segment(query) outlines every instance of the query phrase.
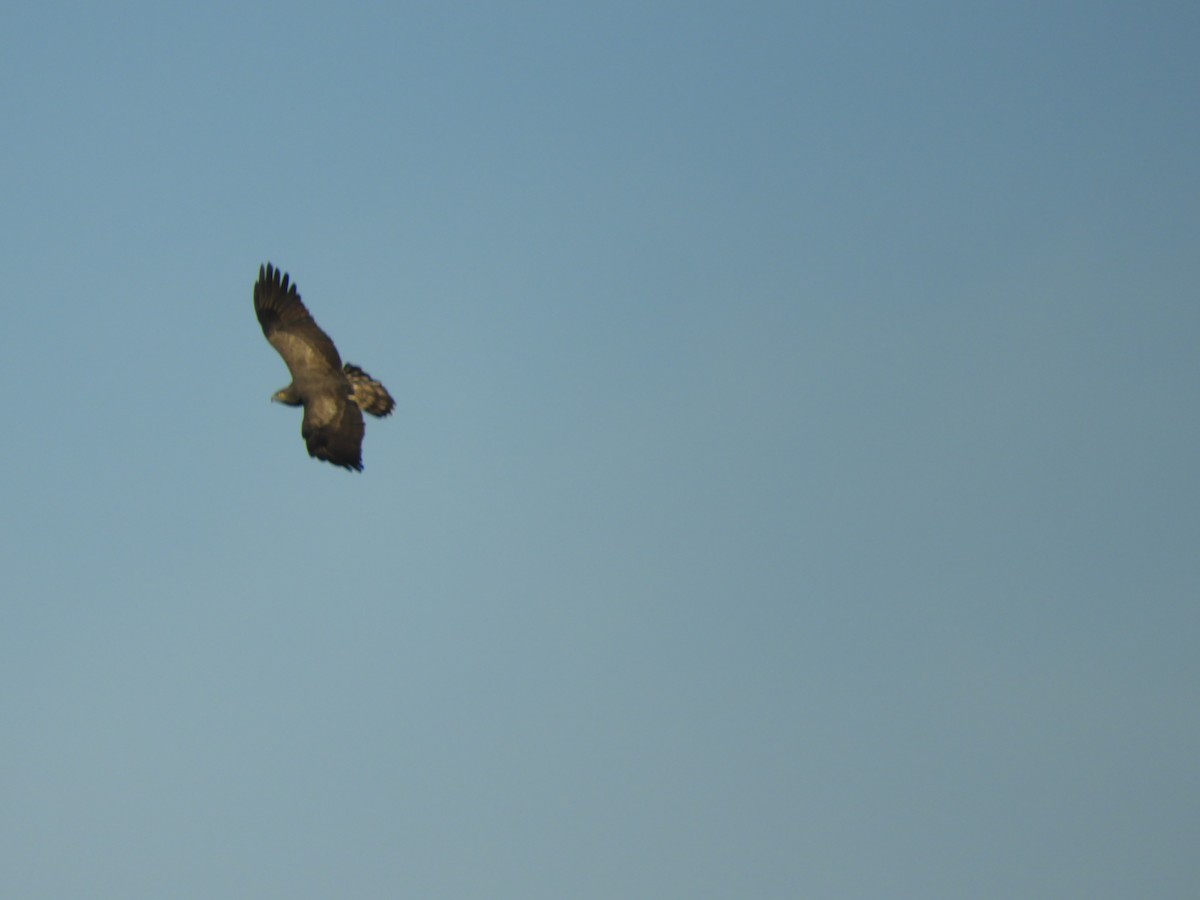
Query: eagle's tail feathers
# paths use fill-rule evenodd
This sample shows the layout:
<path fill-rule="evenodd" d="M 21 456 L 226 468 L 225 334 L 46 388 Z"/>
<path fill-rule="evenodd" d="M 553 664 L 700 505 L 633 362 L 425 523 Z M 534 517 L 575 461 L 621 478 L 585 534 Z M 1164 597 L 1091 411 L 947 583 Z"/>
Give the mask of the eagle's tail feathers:
<path fill-rule="evenodd" d="M 384 417 L 392 413 L 395 407 L 395 402 L 383 385 L 357 366 L 347 362 L 342 368 L 352 387 L 352 400 L 365 412 L 377 417 Z"/>

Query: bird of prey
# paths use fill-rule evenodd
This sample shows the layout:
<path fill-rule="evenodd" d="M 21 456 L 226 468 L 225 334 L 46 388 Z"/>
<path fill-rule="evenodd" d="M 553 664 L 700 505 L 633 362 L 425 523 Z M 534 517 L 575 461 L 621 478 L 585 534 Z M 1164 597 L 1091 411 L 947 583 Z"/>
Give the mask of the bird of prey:
<path fill-rule="evenodd" d="M 266 338 L 282 357 L 292 376 L 292 383 L 273 394 L 272 400 L 287 405 L 304 407 L 301 433 L 310 456 L 355 471 L 362 471 L 361 447 L 364 434 L 363 411 L 380 418 L 393 412 L 395 404 L 385 387 L 360 368 L 350 363 L 343 364 L 333 341 L 316 323 L 303 304 L 294 283 L 289 283 L 289 276 L 269 264 L 261 267 L 253 293 L 255 312 Z"/>

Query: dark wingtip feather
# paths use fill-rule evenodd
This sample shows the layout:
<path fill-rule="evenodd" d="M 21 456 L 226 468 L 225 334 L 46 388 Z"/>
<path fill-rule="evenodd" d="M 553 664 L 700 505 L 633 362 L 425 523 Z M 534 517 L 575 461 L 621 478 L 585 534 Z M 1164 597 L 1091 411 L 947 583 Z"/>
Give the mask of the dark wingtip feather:
<path fill-rule="evenodd" d="M 295 283 L 291 281 L 289 275 L 268 262 L 261 266 L 258 281 L 254 284 L 253 297 L 255 310 L 259 322 L 269 340 L 271 330 L 281 322 L 292 324 L 311 322 L 311 317 L 302 302 Z M 328 351 L 337 354 L 330 341 Z M 329 338 L 321 332 L 321 336 L 326 342 Z"/>
<path fill-rule="evenodd" d="M 257 295 L 269 288 L 279 291 L 286 295 L 296 295 L 297 291 L 295 284 L 290 282 L 290 275 L 275 267 L 269 261 L 263 265 L 260 265 L 258 280 L 255 286 L 255 291 Z"/>

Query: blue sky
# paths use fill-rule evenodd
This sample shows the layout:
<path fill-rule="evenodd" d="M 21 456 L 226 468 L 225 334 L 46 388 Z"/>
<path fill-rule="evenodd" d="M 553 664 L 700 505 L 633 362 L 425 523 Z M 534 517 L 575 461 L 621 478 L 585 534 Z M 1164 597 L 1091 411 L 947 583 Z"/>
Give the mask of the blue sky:
<path fill-rule="evenodd" d="M 1200 888 L 1200 660 L 1200 414 L 1198 12 L 1178 3 L 214 4 L 199 7 L 10 3 L 1 30 L 4 465 L 0 490 L 0 895 L 27 898 L 1183 897 Z M 369 422 L 361 476 L 308 459 L 297 412 L 267 402 L 288 376 L 252 316 L 251 283 L 267 259 L 291 273 L 319 323 L 399 400 L 394 418 Z"/>

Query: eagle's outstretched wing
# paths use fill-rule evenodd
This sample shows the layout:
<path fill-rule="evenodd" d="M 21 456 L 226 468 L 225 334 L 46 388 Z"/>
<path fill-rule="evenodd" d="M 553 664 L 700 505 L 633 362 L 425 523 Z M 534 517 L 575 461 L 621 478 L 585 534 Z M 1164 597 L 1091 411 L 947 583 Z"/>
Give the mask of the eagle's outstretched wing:
<path fill-rule="evenodd" d="M 329 391 L 317 395 L 305 403 L 305 410 L 302 422 L 302 433 L 309 455 L 341 467 L 362 471 L 361 451 L 365 428 L 362 413 L 358 405 L 348 399 L 339 392 Z"/>
<path fill-rule="evenodd" d="M 295 285 L 288 282 L 290 277 L 268 264 L 260 269 L 259 278 L 254 288 L 254 304 L 257 317 L 266 338 L 282 357 L 292 376 L 292 384 L 276 396 L 285 403 L 304 406 L 302 433 L 310 456 L 350 469 L 362 471 L 361 449 L 364 433 L 363 413 L 352 399 L 353 387 L 343 370 L 339 354 L 332 340 L 315 322 L 303 304 Z"/>
<path fill-rule="evenodd" d="M 298 388 L 301 381 L 340 371 L 342 366 L 339 354 L 332 340 L 316 323 L 302 302 L 295 284 L 289 282 L 289 276 L 268 263 L 260 268 L 259 278 L 254 288 L 254 304 L 257 317 L 266 338 L 283 358 Z"/>

